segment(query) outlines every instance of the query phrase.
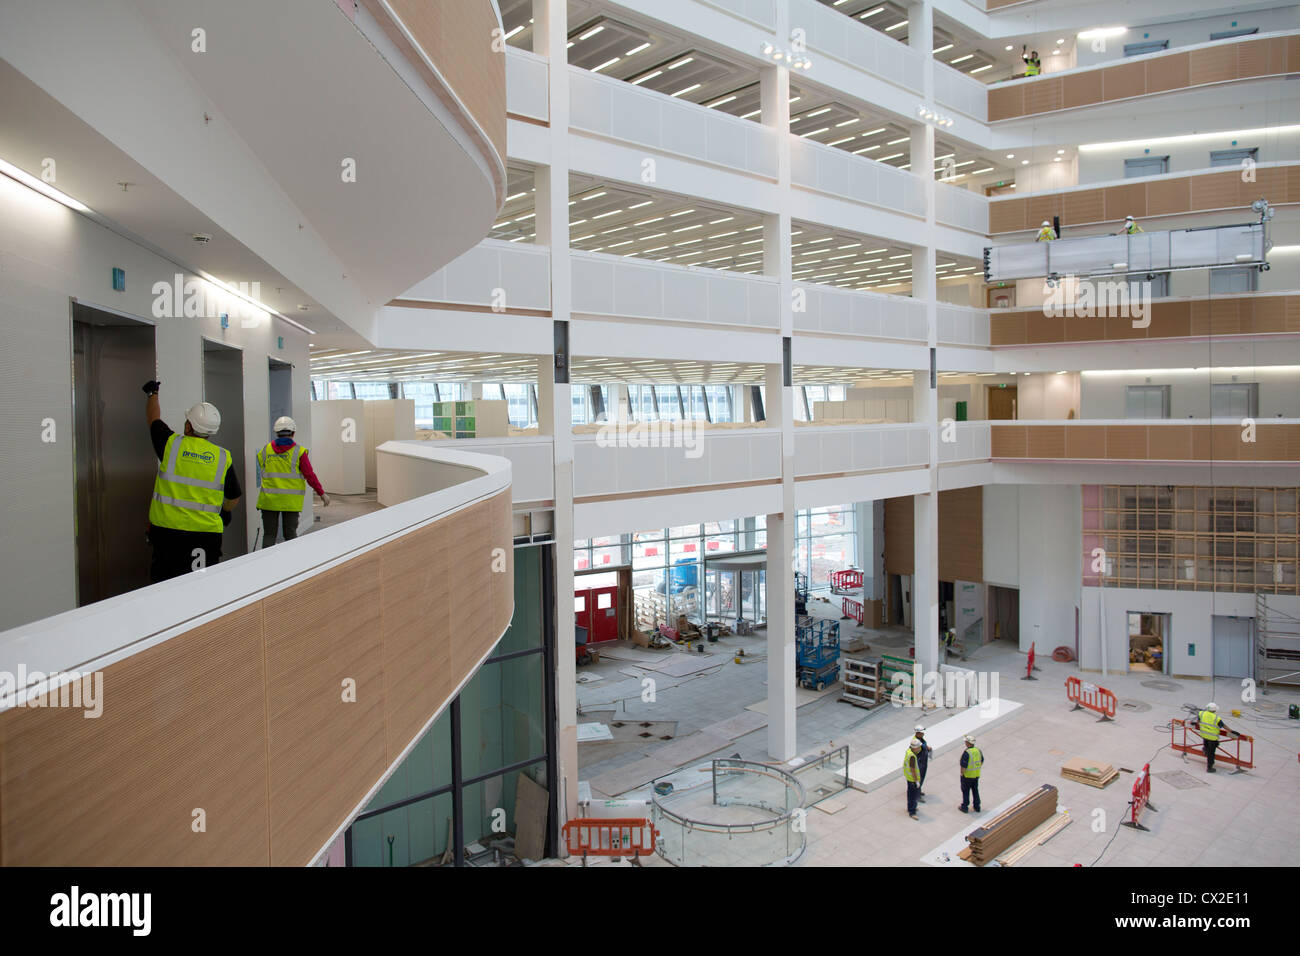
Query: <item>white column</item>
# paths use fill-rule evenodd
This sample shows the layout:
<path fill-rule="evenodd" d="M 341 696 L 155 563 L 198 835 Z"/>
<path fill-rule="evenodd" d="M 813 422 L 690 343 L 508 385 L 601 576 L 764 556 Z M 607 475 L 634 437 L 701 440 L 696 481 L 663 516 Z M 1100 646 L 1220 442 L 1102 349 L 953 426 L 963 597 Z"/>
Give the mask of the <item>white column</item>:
<path fill-rule="evenodd" d="M 553 358 L 539 361 L 539 432 L 553 436 L 554 498 L 556 659 L 558 780 L 561 823 L 576 816 L 578 772 L 577 739 L 576 665 L 571 649 L 575 624 L 573 603 L 574 579 L 572 550 L 574 538 L 573 453 L 571 422 L 571 384 L 555 382 L 556 372 Z M 567 10 L 565 0 L 534 0 L 534 50 L 550 59 L 549 109 L 551 122 L 549 134 L 550 164 L 539 168 L 536 179 L 537 243 L 550 246 L 551 311 L 555 322 L 570 320 L 571 286 L 568 216 L 569 162 L 567 132 L 569 125 L 569 80 L 567 68 Z M 564 357 L 571 364 L 572 354 Z"/>
<path fill-rule="evenodd" d="M 774 342 L 775 356 L 765 368 L 765 403 L 766 427 L 780 429 L 782 440 L 782 511 L 767 515 L 767 553 L 766 576 L 767 612 L 768 750 L 770 759 L 787 760 L 796 755 L 794 587 L 793 572 L 795 519 L 794 493 L 793 390 L 784 383 L 782 339 L 793 335 L 792 294 L 791 216 L 784 202 L 777 212 L 763 216 L 764 274 L 779 279 L 782 308 L 780 338 Z M 777 132 L 777 182 L 783 196 L 789 194 L 791 170 L 789 125 L 790 117 L 790 76 L 786 66 L 776 65 L 762 69 L 760 76 L 761 121 Z M 777 38 L 789 37 L 789 12 L 786 4 L 777 4 Z"/>
<path fill-rule="evenodd" d="M 938 670 L 938 494 L 935 440 L 938 434 L 935 421 L 936 391 L 930 387 L 930 373 L 926 371 L 914 373 L 913 402 L 916 420 L 930 424 L 930 492 L 914 495 L 914 568 L 912 598 L 915 657 L 924 671 Z"/>

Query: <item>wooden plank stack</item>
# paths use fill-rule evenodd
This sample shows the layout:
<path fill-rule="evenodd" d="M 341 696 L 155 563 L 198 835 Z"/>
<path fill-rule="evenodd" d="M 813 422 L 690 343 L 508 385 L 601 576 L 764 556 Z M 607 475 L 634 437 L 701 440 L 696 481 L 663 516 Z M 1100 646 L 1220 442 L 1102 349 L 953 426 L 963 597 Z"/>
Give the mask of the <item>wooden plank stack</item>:
<path fill-rule="evenodd" d="M 1040 789 L 1029 795 L 987 823 L 967 834 L 965 838 L 969 845 L 971 862 L 981 866 L 992 861 L 1057 812 L 1057 787 L 1045 783 Z"/>
<path fill-rule="evenodd" d="M 1062 811 L 1036 833 L 1016 847 L 998 857 L 997 862 L 1004 867 L 1015 865 L 1035 848 L 1044 844 L 1058 832 L 1068 826 L 1071 821 L 1068 811 Z"/>
<path fill-rule="evenodd" d="M 1061 775 L 1066 778 L 1098 788 L 1103 788 L 1118 777 L 1118 772 L 1112 765 L 1087 758 L 1072 758 L 1061 767 Z"/>

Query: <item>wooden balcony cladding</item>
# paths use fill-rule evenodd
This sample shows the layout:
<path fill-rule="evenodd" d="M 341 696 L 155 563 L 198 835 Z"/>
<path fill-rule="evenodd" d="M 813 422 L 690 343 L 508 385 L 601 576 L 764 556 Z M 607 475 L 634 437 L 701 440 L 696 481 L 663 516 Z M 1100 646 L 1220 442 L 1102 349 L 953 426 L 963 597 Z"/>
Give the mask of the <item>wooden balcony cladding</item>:
<path fill-rule="evenodd" d="M 992 122 L 1211 84 L 1300 72 L 1300 35 L 1263 37 L 1224 42 L 1188 50 L 1174 50 L 1130 63 L 1122 63 L 1016 81 L 988 90 L 988 119 Z M 989 10 L 1020 0 L 988 0 Z"/>
<path fill-rule="evenodd" d="M 17 706 L 0 714 L 0 863 L 7 866 L 306 865 L 495 643 L 513 614 L 513 556 L 510 490 L 506 489 L 397 539 L 103 668 L 102 716 L 87 720 L 81 708 Z M 206 833 L 192 830 L 196 809 L 204 811 Z M 493 548 L 501 548 L 508 566 L 493 568 Z M 345 681 L 355 681 L 355 702 L 344 700 Z"/>
<path fill-rule="evenodd" d="M 1256 199 L 1264 196 L 1273 206 L 1300 202 L 1300 164 L 1256 166 L 1253 181 L 1242 181 L 1242 169 L 1234 168 L 1220 172 L 1207 172 L 1114 185 L 991 200 L 989 204 L 989 226 L 991 235 L 1037 229 L 1041 222 L 1060 214 L 1064 227 L 1121 223 L 1127 214 L 1141 218 L 1235 209 L 1242 209 L 1244 222 L 1255 218 L 1246 207 Z"/>
<path fill-rule="evenodd" d="M 484 146 L 493 149 L 503 172 L 506 159 L 506 79 L 504 45 L 493 34 L 500 26 L 494 4 L 486 0 L 365 0 L 364 4 L 417 70 L 424 74 L 432 90 L 455 113 L 465 112 L 486 139 Z M 429 75 L 420 51 L 432 62 L 442 80 Z M 504 171 L 500 198 L 504 201 Z"/>
<path fill-rule="evenodd" d="M 1015 459 L 1075 461 L 1232 462 L 1300 462 L 1300 424 L 1260 421 L 1255 427 L 1254 442 L 1243 440 L 1243 426 L 1201 423 L 1137 424 L 992 424 L 992 459 Z"/>
<path fill-rule="evenodd" d="M 1153 300 L 1149 314 L 1150 324 L 1144 328 L 1134 328 L 1133 319 L 1126 317 L 1084 317 L 1044 315 L 1042 308 L 993 311 L 990 315 L 990 346 L 1009 346 L 1217 336 L 1249 336 L 1300 332 L 1300 294 L 1252 294 L 1233 297 L 1193 300 Z"/>

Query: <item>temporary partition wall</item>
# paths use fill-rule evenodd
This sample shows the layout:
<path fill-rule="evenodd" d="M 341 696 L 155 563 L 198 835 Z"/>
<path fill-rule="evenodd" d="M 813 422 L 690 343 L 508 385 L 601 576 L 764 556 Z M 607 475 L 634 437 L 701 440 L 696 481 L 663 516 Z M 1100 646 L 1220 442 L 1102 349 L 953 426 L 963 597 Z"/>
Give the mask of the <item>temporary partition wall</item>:
<path fill-rule="evenodd" d="M 311 403 L 313 445 L 309 449 L 313 467 L 327 492 L 338 494 L 363 494 L 367 486 L 366 403 L 361 400 L 348 399 L 316 401 Z"/>
<path fill-rule="evenodd" d="M 415 399 L 393 399 L 389 400 L 369 400 L 363 402 L 365 426 L 364 431 L 365 453 L 365 484 L 367 489 L 377 488 L 375 448 L 390 440 L 409 440 L 415 438 Z"/>

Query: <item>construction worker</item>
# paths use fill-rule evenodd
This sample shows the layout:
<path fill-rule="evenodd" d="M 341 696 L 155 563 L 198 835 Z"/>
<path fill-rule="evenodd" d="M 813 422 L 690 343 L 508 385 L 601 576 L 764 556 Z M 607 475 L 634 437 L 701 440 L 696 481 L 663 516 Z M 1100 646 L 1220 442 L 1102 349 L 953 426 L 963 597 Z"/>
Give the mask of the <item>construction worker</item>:
<path fill-rule="evenodd" d="M 907 783 L 907 805 L 908 815 L 913 819 L 919 819 L 916 811 L 920 792 L 920 772 L 918 760 L 918 752 L 922 750 L 923 744 L 914 738 L 910 742 L 904 757 L 903 769 L 904 777 Z"/>
<path fill-rule="evenodd" d="M 1037 50 L 1028 55 L 1022 54 L 1022 60 L 1026 63 L 1025 77 L 1033 77 L 1041 74 L 1041 61 Z"/>
<path fill-rule="evenodd" d="M 933 750 L 924 739 L 924 725 L 916 725 L 914 729 L 914 741 L 921 743 L 921 748 L 917 753 L 917 762 L 919 771 L 918 790 L 917 794 L 919 802 L 925 802 L 923 787 L 928 765 L 928 761 Z"/>
<path fill-rule="evenodd" d="M 305 503 L 306 490 L 308 483 L 322 499 L 323 506 L 329 506 L 330 500 L 311 466 L 307 449 L 295 443 L 296 422 L 288 416 L 281 416 L 273 425 L 276 437 L 259 451 L 256 456 L 259 487 L 257 506 L 262 516 L 264 548 L 275 544 L 281 527 L 286 541 L 296 538 L 300 515 Z"/>
<path fill-rule="evenodd" d="M 1042 221 L 1042 223 L 1038 234 L 1035 241 L 1054 241 L 1057 237 L 1050 221 Z"/>
<path fill-rule="evenodd" d="M 1130 215 L 1125 218 L 1124 226 L 1120 234 L 1126 234 L 1131 235 L 1145 232 L 1137 223 L 1134 216 Z"/>
<path fill-rule="evenodd" d="M 242 494 L 230 452 L 208 440 L 220 429 L 220 412 L 208 402 L 197 403 L 188 410 L 183 435 L 176 434 L 161 419 L 159 397 L 160 381 L 151 380 L 142 387 L 147 396 L 146 415 L 154 450 L 160 461 L 149 511 L 148 537 L 153 550 L 150 579 L 156 583 L 219 563 L 222 551 L 222 533 L 232 518 L 232 512 Z"/>
<path fill-rule="evenodd" d="M 982 752 L 975 744 L 975 739 L 968 735 L 964 737 L 965 749 L 960 759 L 961 786 L 962 802 L 958 809 L 964 813 L 969 812 L 968 807 L 973 802 L 974 812 L 980 813 L 980 796 L 978 787 L 984 758 Z"/>
<path fill-rule="evenodd" d="M 1207 759 L 1207 773 L 1215 773 L 1214 762 L 1215 754 L 1223 732 L 1232 732 L 1218 715 L 1217 703 L 1211 702 L 1198 714 L 1197 729 L 1202 738 Z"/>

